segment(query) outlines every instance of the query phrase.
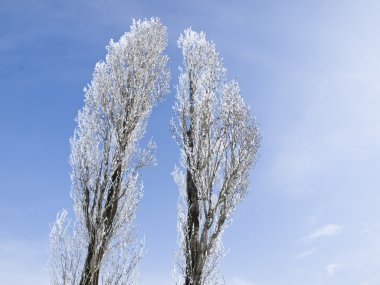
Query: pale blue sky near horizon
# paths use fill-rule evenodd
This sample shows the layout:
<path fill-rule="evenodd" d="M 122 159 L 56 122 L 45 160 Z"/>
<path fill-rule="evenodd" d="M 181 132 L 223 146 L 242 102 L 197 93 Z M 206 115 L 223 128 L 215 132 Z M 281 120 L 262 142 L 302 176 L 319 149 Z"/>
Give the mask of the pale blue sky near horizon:
<path fill-rule="evenodd" d="M 170 173 L 179 160 L 179 151 L 171 136 L 169 127 L 181 55 L 176 43 L 179 34 L 188 27 L 206 32 L 207 38 L 214 41 L 227 69 L 227 76 L 239 82 L 242 94 L 258 121 L 263 139 L 259 158 L 251 175 L 250 193 L 236 211 L 233 222 L 223 235 L 227 254 L 222 263 L 222 271 L 226 284 L 235 285 L 380 285 L 380 279 L 380 97 L 380 1 L 283 1 L 165 0 L 161 1 L 99 0 L 60 1 L 56 0 L 0 0 L 0 137 L 0 285 L 50 284 L 46 270 L 49 227 L 62 207 L 72 210 L 70 192 L 69 139 L 75 127 L 75 116 L 83 104 L 83 87 L 90 81 L 95 63 L 104 58 L 110 38 L 117 40 L 128 29 L 133 19 L 159 17 L 168 30 L 169 40 L 166 52 L 170 58 L 169 66 L 172 72 L 171 89 L 164 102 L 155 108 L 149 121 L 145 139 L 153 138 L 157 144 L 157 166 L 145 169 L 142 174 L 145 192 L 138 211 L 137 223 L 140 237 L 146 240 L 146 254 L 139 266 L 141 285 L 173 284 L 172 270 L 176 248 L 176 207 L 178 192 Z"/>

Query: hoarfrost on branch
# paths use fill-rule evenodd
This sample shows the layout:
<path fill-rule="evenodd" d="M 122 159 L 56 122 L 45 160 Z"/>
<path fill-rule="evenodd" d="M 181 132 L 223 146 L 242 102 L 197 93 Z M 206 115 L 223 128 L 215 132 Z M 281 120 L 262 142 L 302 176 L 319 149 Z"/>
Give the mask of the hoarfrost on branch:
<path fill-rule="evenodd" d="M 78 284 L 85 285 L 108 284 L 133 284 L 136 265 L 142 255 L 142 245 L 137 241 L 134 222 L 137 207 L 142 194 L 142 184 L 138 173 L 141 168 L 155 162 L 153 154 L 155 146 L 151 141 L 145 149 L 139 149 L 139 140 L 143 136 L 152 107 L 167 93 L 170 74 L 166 66 L 168 57 L 162 53 L 167 44 L 166 28 L 155 18 L 142 21 L 134 21 L 129 32 L 124 34 L 119 41 L 110 41 L 105 60 L 96 64 L 91 83 L 85 89 L 85 103 L 76 120 L 78 125 L 71 140 L 71 150 L 70 161 L 72 168 L 71 178 L 72 182 L 71 196 L 73 200 L 76 223 L 69 226 L 66 210 L 59 214 L 50 234 L 50 244 L 51 256 L 49 266 L 52 284 Z"/>
<path fill-rule="evenodd" d="M 226 71 L 213 43 L 207 40 L 204 33 L 197 33 L 188 28 L 178 40 L 178 46 L 182 49 L 183 65 L 180 70 L 179 81 L 174 109 L 176 116 L 176 120 L 172 120 L 171 124 L 174 136 L 180 148 L 181 156 L 181 168 L 175 167 L 174 178 L 180 189 L 180 198 L 178 210 L 179 253 L 175 270 L 181 274 L 177 282 L 187 285 L 217 284 L 219 279 L 219 264 L 224 253 L 221 238 L 223 231 L 231 220 L 231 216 L 237 205 L 246 195 L 249 183 L 249 172 L 255 161 L 260 142 L 260 137 L 257 124 L 251 115 L 250 110 L 241 97 L 238 82 L 226 80 Z"/>

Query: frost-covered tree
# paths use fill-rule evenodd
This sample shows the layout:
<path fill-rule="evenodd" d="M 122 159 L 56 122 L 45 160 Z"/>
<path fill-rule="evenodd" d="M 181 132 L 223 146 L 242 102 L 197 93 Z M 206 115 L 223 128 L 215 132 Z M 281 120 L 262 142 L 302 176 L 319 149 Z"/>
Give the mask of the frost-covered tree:
<path fill-rule="evenodd" d="M 226 81 L 225 69 L 213 43 L 207 40 L 204 33 L 197 33 L 188 28 L 179 38 L 178 45 L 182 50 L 183 59 L 183 66 L 180 70 L 179 83 L 177 90 L 177 99 L 174 109 L 176 113 L 177 119 L 172 121 L 173 132 L 181 151 L 181 168 L 175 168 L 174 177 L 180 188 L 180 199 L 178 207 L 178 225 L 180 250 L 177 262 L 176 271 L 180 270 L 180 278 L 178 282 L 186 285 L 217 284 L 219 279 L 219 263 L 223 255 L 223 248 L 221 240 L 222 233 L 231 220 L 231 216 L 237 205 L 245 196 L 248 188 L 249 180 L 249 172 L 254 163 L 260 143 L 260 138 L 258 128 L 254 118 L 250 115 L 250 110 L 241 97 L 237 81 Z"/>
<path fill-rule="evenodd" d="M 73 200 L 76 223 L 69 223 L 67 216 L 67 211 L 63 211 L 59 214 L 50 234 L 50 244 L 51 256 L 49 266 L 52 284 L 76 284 L 85 285 L 108 284 L 133 284 L 134 269 L 141 256 L 141 245 L 137 242 L 134 222 L 137 206 L 142 194 L 142 186 L 139 176 L 139 169 L 154 162 L 154 144 L 150 143 L 145 149 L 139 149 L 139 141 L 142 137 L 146 128 L 146 123 L 153 106 L 167 93 L 170 74 L 166 66 L 168 59 L 163 53 L 167 43 L 166 29 L 157 18 L 143 21 L 134 21 L 129 32 L 123 35 L 118 42 L 110 41 L 105 60 L 96 64 L 91 83 L 85 89 L 85 103 L 77 118 L 77 127 L 71 140 L 71 150 L 70 161 L 72 168 L 71 178 L 72 182 L 71 196 Z"/>

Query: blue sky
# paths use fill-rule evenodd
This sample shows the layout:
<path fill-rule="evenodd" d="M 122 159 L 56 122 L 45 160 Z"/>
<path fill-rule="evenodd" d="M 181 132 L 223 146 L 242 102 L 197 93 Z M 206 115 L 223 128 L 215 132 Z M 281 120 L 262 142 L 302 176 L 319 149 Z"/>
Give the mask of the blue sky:
<path fill-rule="evenodd" d="M 178 150 L 170 135 L 169 126 L 180 57 L 176 42 L 180 32 L 190 26 L 195 30 L 203 30 L 216 45 L 228 70 L 228 76 L 239 81 L 244 99 L 250 104 L 260 126 L 263 139 L 259 159 L 251 176 L 250 194 L 237 210 L 233 222 L 224 235 L 225 246 L 229 250 L 223 262 L 222 271 L 228 285 L 315 285 L 319 284 L 380 285 L 380 181 L 380 33 L 380 1 L 260 1 L 186 0 L 148 1 L 94 0 L 42 1 L 2 0 L 0 6 L 0 85 L 1 95 L 0 130 L 0 284 L 49 284 L 46 269 L 49 226 L 62 206 L 71 210 L 69 171 L 69 139 L 75 127 L 74 117 L 83 103 L 83 88 L 90 80 L 94 64 L 104 57 L 109 38 L 117 39 L 129 29 L 132 19 L 156 16 L 168 27 L 170 65 L 172 72 L 171 92 L 152 114 L 146 135 L 156 140 L 158 165 L 143 171 L 145 193 L 138 212 L 139 235 L 146 240 L 147 253 L 140 265 L 142 285 L 172 284 L 171 272 L 176 244 L 176 206 L 178 192 L 170 174 L 178 160 Z"/>

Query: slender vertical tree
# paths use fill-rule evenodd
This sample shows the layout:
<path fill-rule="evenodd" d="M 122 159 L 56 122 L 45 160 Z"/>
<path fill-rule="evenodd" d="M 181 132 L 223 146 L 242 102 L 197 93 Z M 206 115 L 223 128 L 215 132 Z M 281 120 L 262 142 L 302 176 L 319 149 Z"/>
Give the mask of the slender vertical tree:
<path fill-rule="evenodd" d="M 223 255 L 223 249 L 221 238 L 223 231 L 231 220 L 231 216 L 237 205 L 246 195 L 249 183 L 249 172 L 255 161 L 260 142 L 258 127 L 247 106 L 240 95 L 238 82 L 226 80 L 225 71 L 220 58 L 212 42 L 207 41 L 204 33 L 197 33 L 188 28 L 179 38 L 178 45 L 182 50 L 183 62 L 180 72 L 176 103 L 174 107 L 178 119 L 172 121 L 173 132 L 181 151 L 181 168 L 175 168 L 174 177 L 180 188 L 180 200 L 178 210 L 178 223 L 180 250 L 177 265 L 183 278 L 180 282 L 186 285 L 217 284 L 219 275 L 219 263 Z"/>
<path fill-rule="evenodd" d="M 71 152 L 70 161 L 72 168 L 71 178 L 72 182 L 72 196 L 76 220 L 75 224 L 70 224 L 67 218 L 67 212 L 63 211 L 59 214 L 50 234 L 51 253 L 50 268 L 53 284 L 75 284 L 86 285 L 109 284 L 132 284 L 134 268 L 142 254 L 135 235 L 134 220 L 138 203 L 142 194 L 142 185 L 139 178 L 139 169 L 154 162 L 154 144 L 150 143 L 146 149 L 139 149 L 139 142 L 146 128 L 146 123 L 153 106 L 167 93 L 170 74 L 166 66 L 168 59 L 163 53 L 167 43 L 166 29 L 157 18 L 152 20 L 134 21 L 129 32 L 123 35 L 118 42 L 110 41 L 106 59 L 96 64 L 91 83 L 85 90 L 85 103 L 77 118 L 78 125 L 71 140 Z"/>

